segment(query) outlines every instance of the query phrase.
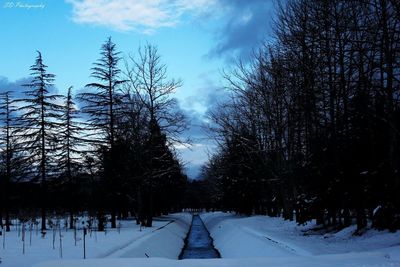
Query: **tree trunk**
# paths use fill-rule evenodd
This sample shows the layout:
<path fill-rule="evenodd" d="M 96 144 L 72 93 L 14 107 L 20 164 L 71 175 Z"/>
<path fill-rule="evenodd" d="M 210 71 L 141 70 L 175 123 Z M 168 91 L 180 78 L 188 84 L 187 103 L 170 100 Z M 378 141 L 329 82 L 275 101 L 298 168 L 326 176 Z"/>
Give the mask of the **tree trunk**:
<path fill-rule="evenodd" d="M 114 207 L 111 212 L 111 228 L 116 228 L 116 213 L 114 209 Z"/>

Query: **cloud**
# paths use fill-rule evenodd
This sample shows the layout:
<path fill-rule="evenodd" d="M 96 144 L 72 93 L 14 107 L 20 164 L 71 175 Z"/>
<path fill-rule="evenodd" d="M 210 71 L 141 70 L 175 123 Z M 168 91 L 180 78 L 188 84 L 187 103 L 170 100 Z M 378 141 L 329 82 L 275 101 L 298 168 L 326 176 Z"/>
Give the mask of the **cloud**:
<path fill-rule="evenodd" d="M 225 22 L 221 28 L 216 31 L 214 36 L 216 43 L 207 56 L 211 58 L 220 57 L 225 57 L 229 60 L 239 57 L 245 60 L 249 58 L 253 50 L 260 46 L 260 45 L 266 38 L 270 32 L 271 28 L 269 26 L 272 20 L 274 7 L 273 6 L 273 0 L 254 0 L 250 1 L 246 0 L 238 0 L 234 1 L 228 0 L 220 0 L 220 4 L 226 7 L 227 13 L 225 18 Z"/>
<path fill-rule="evenodd" d="M 1 76 L 0 77 L 0 92 L 7 92 L 7 91 L 11 92 L 11 96 L 14 98 L 24 98 L 26 97 L 25 92 L 29 90 L 30 90 L 30 88 L 25 86 L 23 86 L 32 82 L 32 77 L 26 77 L 20 78 L 14 81 L 10 81 L 7 77 Z M 49 92 L 52 94 L 59 94 L 58 89 L 55 85 L 51 85 L 53 86 L 48 87 Z"/>
<path fill-rule="evenodd" d="M 200 87 L 196 89 L 196 93 L 192 96 L 179 100 L 179 106 L 186 117 L 190 128 L 181 135 L 185 138 L 188 137 L 192 140 L 192 144 L 189 146 L 176 146 L 176 148 L 184 160 L 186 170 L 189 177 L 196 179 L 200 174 L 201 166 L 205 164 L 209 158 L 210 153 L 215 149 L 216 145 L 205 127 L 208 124 L 207 119 L 207 114 L 209 110 L 215 109 L 218 104 L 228 99 L 228 94 L 223 88 L 215 83 L 212 73 L 203 73 L 198 77 L 204 82 Z M 192 107 L 202 106 L 204 109 L 199 110 Z"/>
<path fill-rule="evenodd" d="M 10 96 L 14 99 L 18 99 L 25 98 L 26 96 L 24 92 L 28 90 L 29 90 L 29 88 L 23 85 L 31 83 L 32 78 L 30 77 L 26 77 L 18 79 L 14 81 L 11 81 L 7 78 L 3 76 L 0 76 L 0 93 L 6 92 L 10 92 Z M 53 86 L 50 88 L 51 92 L 57 91 L 56 90 Z"/>
<path fill-rule="evenodd" d="M 137 31 L 142 33 L 149 34 L 160 28 L 167 27 L 175 27 L 180 21 L 181 17 L 190 12 L 192 15 L 206 13 L 217 5 L 218 0 L 66 0 L 67 3 L 72 4 L 73 9 L 72 16 L 73 21 L 80 24 L 90 24 L 104 26 L 119 31 Z"/>

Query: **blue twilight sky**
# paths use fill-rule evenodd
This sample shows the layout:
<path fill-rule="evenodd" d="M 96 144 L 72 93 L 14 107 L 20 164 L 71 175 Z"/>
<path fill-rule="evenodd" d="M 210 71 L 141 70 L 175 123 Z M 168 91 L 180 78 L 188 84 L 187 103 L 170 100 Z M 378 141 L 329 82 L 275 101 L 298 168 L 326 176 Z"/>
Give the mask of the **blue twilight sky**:
<path fill-rule="evenodd" d="M 33 64 L 37 50 L 41 51 L 49 72 L 56 75 L 55 87 L 63 94 L 70 85 L 77 91 L 93 80 L 90 77 L 90 69 L 99 56 L 99 49 L 109 35 L 117 45 L 117 49 L 125 55 L 134 54 L 141 44 L 150 43 L 157 46 L 163 61 L 168 67 L 169 78 L 179 78 L 183 80 L 183 86 L 177 90 L 175 96 L 179 101 L 180 106 L 187 115 L 191 126 L 186 135 L 190 135 L 194 142 L 191 148 L 179 148 L 182 160 L 187 163 L 187 172 L 190 177 L 195 178 L 201 165 L 207 160 L 208 154 L 213 149 L 212 142 L 207 139 L 200 126 L 208 109 L 219 99 L 224 97 L 220 72 L 224 68 L 229 68 L 234 58 L 238 57 L 247 58 L 269 34 L 274 4 L 272 0 L 64 0 L 30 0 L 12 1 L 0 0 L 0 91 L 11 89 L 15 91 L 22 90 L 19 85 L 25 82 L 29 74 L 29 67 Z"/>

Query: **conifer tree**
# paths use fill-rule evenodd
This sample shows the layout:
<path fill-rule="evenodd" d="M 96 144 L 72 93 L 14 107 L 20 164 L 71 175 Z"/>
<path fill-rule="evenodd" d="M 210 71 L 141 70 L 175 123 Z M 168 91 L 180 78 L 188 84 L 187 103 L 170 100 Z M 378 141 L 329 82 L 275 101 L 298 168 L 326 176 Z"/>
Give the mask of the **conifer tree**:
<path fill-rule="evenodd" d="M 56 102 L 63 96 L 50 93 L 52 88 L 55 75 L 47 72 L 47 66 L 43 63 L 42 54 L 37 50 L 37 56 L 34 64 L 30 67 L 32 79 L 30 83 L 23 85 L 29 89 L 25 91 L 25 98 L 18 100 L 23 103 L 19 110 L 22 114 L 20 120 L 22 124 L 22 130 L 19 136 L 22 145 L 24 149 L 29 155 L 29 159 L 33 161 L 36 168 L 33 172 L 33 181 L 40 181 L 41 224 L 42 231 L 46 230 L 46 213 L 48 198 L 48 179 L 54 174 L 55 170 L 57 146 L 57 132 L 60 126 L 60 120 L 62 116 L 62 106 Z"/>
<path fill-rule="evenodd" d="M 62 130 L 60 133 L 61 140 L 59 166 L 61 175 L 65 178 L 68 185 L 68 190 L 70 199 L 69 200 L 68 206 L 70 210 L 70 220 L 69 225 L 72 230 L 73 228 L 74 221 L 73 214 L 76 208 L 75 194 L 76 188 L 76 181 L 75 180 L 77 172 L 81 164 L 80 160 L 84 154 L 85 142 L 83 122 L 80 122 L 78 113 L 72 94 L 72 87 L 69 87 L 63 109 L 64 107 L 62 118 Z"/>
<path fill-rule="evenodd" d="M 1 122 L 0 145 L 2 149 L 1 154 L 0 168 L 1 184 L 0 193 L 2 197 L 1 201 L 0 218 L 0 225 L 2 226 L 2 211 L 5 215 L 5 221 L 6 231 L 10 231 L 10 216 L 9 211 L 11 203 L 10 202 L 10 183 L 20 175 L 23 170 L 24 164 L 21 157 L 19 157 L 20 153 L 17 149 L 17 141 L 13 134 L 16 132 L 16 126 L 15 113 L 17 109 L 15 102 L 11 97 L 11 92 L 8 91 L 0 94 L 0 117 Z"/>
<path fill-rule="evenodd" d="M 121 71 L 118 66 L 120 60 L 119 53 L 116 49 L 116 45 L 112 42 L 111 37 L 101 46 L 101 56 L 92 69 L 92 75 L 90 75 L 98 81 L 86 85 L 86 88 L 94 90 L 82 93 L 77 97 L 86 104 L 81 109 L 90 116 L 88 123 L 93 132 L 92 137 L 92 143 L 102 147 L 111 164 L 107 164 L 110 168 L 104 169 L 104 178 L 109 181 L 106 183 L 111 186 L 107 191 L 111 195 L 108 201 L 111 207 L 111 227 L 116 229 L 116 213 L 115 208 L 112 204 L 115 194 L 118 189 L 114 188 L 118 184 L 111 181 L 113 175 L 113 171 L 114 151 L 116 128 L 116 121 L 119 111 L 117 103 L 118 101 L 118 95 L 117 90 L 118 86 L 124 82 L 119 77 Z"/>

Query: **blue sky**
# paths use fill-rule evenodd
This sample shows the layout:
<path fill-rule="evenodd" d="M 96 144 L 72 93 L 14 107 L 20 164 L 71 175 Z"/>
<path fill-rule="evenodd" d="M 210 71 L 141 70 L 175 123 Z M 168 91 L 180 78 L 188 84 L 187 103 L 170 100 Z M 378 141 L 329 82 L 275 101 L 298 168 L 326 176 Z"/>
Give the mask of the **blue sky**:
<path fill-rule="evenodd" d="M 91 81 L 90 69 L 99 56 L 99 49 L 109 35 L 123 54 L 135 53 L 140 45 L 150 43 L 157 46 L 164 62 L 168 67 L 169 78 L 179 78 L 183 80 L 183 86 L 177 90 L 175 96 L 188 116 L 191 127 L 188 132 L 194 141 L 191 149 L 179 149 L 183 161 L 187 163 L 188 176 L 195 177 L 199 168 L 213 148 L 211 141 L 206 139 L 200 127 L 205 114 L 216 99 L 224 96 L 223 85 L 220 75 L 221 70 L 230 66 L 235 57 L 248 58 L 252 50 L 258 47 L 269 34 L 273 5 L 272 0 L 82 0 L 40 0 L 10 1 L 0 0 L 0 31 L 1 35 L 0 50 L 0 90 L 13 88 L 17 90 L 18 84 L 29 76 L 29 67 L 33 64 L 37 49 L 41 51 L 49 72 L 56 74 L 55 84 L 60 93 L 64 93 L 69 86 L 73 86 L 74 90 L 78 90 Z"/>

